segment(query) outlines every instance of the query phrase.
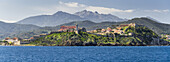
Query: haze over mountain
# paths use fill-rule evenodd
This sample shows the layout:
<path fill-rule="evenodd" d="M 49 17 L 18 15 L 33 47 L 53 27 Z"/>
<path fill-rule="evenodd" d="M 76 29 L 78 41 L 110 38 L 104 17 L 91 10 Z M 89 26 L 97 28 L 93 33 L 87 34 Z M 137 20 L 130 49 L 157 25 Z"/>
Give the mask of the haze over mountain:
<path fill-rule="evenodd" d="M 141 24 L 149 28 L 158 34 L 166 33 L 170 34 L 170 24 L 168 24 L 160 23 L 156 21 L 146 17 L 142 17 L 140 18 L 135 18 L 127 21 L 121 22 L 116 22 L 118 23 L 114 22 L 107 22 L 97 23 L 90 21 L 78 21 L 62 24 L 63 25 L 72 25 L 79 24 L 80 27 L 84 27 L 88 29 L 86 30 L 93 30 L 99 28 L 106 28 L 112 25 L 116 25 L 119 24 L 117 25 L 122 24 L 128 24 L 132 23 Z M 59 27 L 58 25 L 57 27 Z"/>
<path fill-rule="evenodd" d="M 80 17 L 75 15 L 60 11 L 58 11 L 58 12 L 52 15 L 42 15 L 29 17 L 22 20 L 16 23 L 21 24 L 31 24 L 39 26 L 54 26 L 62 24 L 68 22 L 80 20 L 84 20 Z"/>
<path fill-rule="evenodd" d="M 161 23 L 161 22 L 151 17 L 147 16 L 146 18 L 150 19 L 159 23 Z"/>
<path fill-rule="evenodd" d="M 111 14 L 100 14 L 96 11 L 97 12 L 86 11 L 88 10 L 84 10 L 80 12 L 76 12 L 75 15 L 79 16 L 88 20 L 92 20 L 94 22 L 98 22 L 96 23 L 109 21 L 112 22 L 117 22 L 128 21 L 124 19 L 122 19 L 120 18 Z"/>
<path fill-rule="evenodd" d="M 29 17 L 22 20 L 16 23 L 21 24 L 31 24 L 39 26 L 55 26 L 66 23 L 74 21 L 78 21 L 91 20 L 91 21 L 99 23 L 100 22 L 104 22 L 108 21 L 113 22 L 119 22 L 126 21 L 126 19 L 122 19 L 116 16 L 109 14 L 100 14 L 97 12 L 93 12 L 85 10 L 84 10 L 80 12 L 76 12 L 75 14 L 70 14 L 65 12 L 59 11 L 56 13 L 52 15 L 42 15 Z"/>
<path fill-rule="evenodd" d="M 127 21 L 121 22 L 104 22 L 98 23 L 87 20 L 85 21 L 77 21 L 69 22 L 62 24 L 59 25 L 54 27 L 40 27 L 33 25 L 22 24 L 8 23 L 0 22 L 0 39 L 2 39 L 6 37 L 12 36 L 13 37 L 28 38 L 34 35 L 40 34 L 42 33 L 51 31 L 60 29 L 60 26 L 64 25 L 68 26 L 72 26 L 76 24 L 80 25 L 78 26 L 80 27 L 84 27 L 88 30 L 94 30 L 100 28 L 106 28 L 113 25 L 122 24 L 127 24 L 131 23 L 144 24 L 142 25 L 146 26 L 158 34 L 160 34 L 165 33 L 170 34 L 170 24 L 159 23 L 159 22 L 153 20 L 146 17 L 141 17 L 143 18 L 135 18 Z"/>
<path fill-rule="evenodd" d="M 67 23 L 62 24 L 54 27 L 47 27 L 44 29 L 51 30 L 57 30 L 61 28 L 59 27 L 63 25 L 70 26 L 75 26 L 73 25 L 78 24 L 80 28 L 81 27 L 84 27 L 88 30 L 94 30 L 99 28 L 103 28 L 106 29 L 108 27 L 113 25 L 126 24 L 134 23 L 143 25 L 147 27 L 152 30 L 158 34 L 162 34 L 167 33 L 165 34 L 170 34 L 170 24 L 168 24 L 160 23 L 156 21 L 146 17 L 142 17 L 140 18 L 134 18 L 130 20 L 122 22 L 116 22 L 118 23 L 114 22 L 106 22 L 96 23 L 88 20 L 82 21 L 75 21 Z"/>
<path fill-rule="evenodd" d="M 41 27 L 33 25 L 23 24 L 7 23 L 5 23 L 0 21 L 0 39 L 5 38 L 3 37 L 7 37 L 13 34 L 16 34 L 20 32 L 26 32 L 34 30 L 40 29 Z"/>
<path fill-rule="evenodd" d="M 10 33 L 11 32 L 12 33 L 22 31 L 27 31 L 37 29 L 41 27 L 37 26 L 28 24 L 21 24 L 9 23 L 1 22 L 0 20 L 0 34 L 3 33 Z"/>

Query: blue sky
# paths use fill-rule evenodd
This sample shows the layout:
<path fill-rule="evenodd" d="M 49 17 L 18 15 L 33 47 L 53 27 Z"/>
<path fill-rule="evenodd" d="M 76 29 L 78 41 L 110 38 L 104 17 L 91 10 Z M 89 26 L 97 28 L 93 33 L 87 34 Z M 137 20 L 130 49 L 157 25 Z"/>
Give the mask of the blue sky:
<path fill-rule="evenodd" d="M 100 13 L 108 14 L 109 13 L 117 16 L 121 18 L 125 18 L 130 19 L 136 17 L 147 17 L 145 16 L 151 17 L 163 23 L 168 23 L 170 24 L 170 4 L 170 0 L 0 0 L 0 20 L 6 22 L 15 22 L 23 19 L 27 17 L 39 15 L 46 15 L 44 14 L 50 15 L 58 11 L 64 11 L 70 13 L 76 13 L 74 12 L 85 10 L 85 9 L 91 11 L 97 11 Z"/>

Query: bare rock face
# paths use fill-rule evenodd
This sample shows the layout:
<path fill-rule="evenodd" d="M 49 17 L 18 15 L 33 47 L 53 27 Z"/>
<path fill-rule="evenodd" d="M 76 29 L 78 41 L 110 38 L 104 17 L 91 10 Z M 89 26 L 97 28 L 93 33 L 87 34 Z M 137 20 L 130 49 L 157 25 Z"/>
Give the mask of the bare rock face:
<path fill-rule="evenodd" d="M 112 22 L 117 22 L 128 21 L 126 19 L 122 19 L 118 17 L 111 14 L 99 14 L 97 11 L 93 12 L 85 10 L 84 10 L 80 12 L 76 12 L 75 15 L 77 15 L 88 20 L 92 20 L 94 22 L 98 22 L 96 23 L 109 21 Z"/>

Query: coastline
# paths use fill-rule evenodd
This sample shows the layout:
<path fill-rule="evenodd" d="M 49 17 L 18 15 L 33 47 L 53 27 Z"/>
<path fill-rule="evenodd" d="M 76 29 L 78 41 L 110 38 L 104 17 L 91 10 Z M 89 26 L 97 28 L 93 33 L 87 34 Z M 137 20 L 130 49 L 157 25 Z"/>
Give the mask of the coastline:
<path fill-rule="evenodd" d="M 0 45 L 1 46 L 43 46 L 41 45 L 36 45 L 30 44 L 26 44 L 24 45 Z M 150 46 L 148 47 L 153 46 L 159 46 L 157 47 L 166 46 L 170 46 L 168 45 L 144 45 L 146 46 Z M 63 47 L 89 47 L 87 46 L 81 45 L 83 46 L 60 46 Z M 108 47 L 114 47 L 115 46 L 116 48 L 116 45 L 113 45 Z M 122 45 L 122 46 L 126 47 L 130 47 L 128 46 Z M 109 45 L 103 45 L 101 47 L 103 46 L 104 47 Z M 57 47 L 55 46 L 50 46 L 53 47 Z M 92 44 L 91 46 L 93 46 Z M 96 47 L 98 47 L 97 45 Z M 120 46 L 120 45 L 119 44 L 119 46 Z M 95 46 L 94 45 L 94 47 L 95 47 Z M 135 46 L 134 45 L 134 47 L 135 47 Z M 137 46 L 136 45 L 136 47 L 137 47 Z"/>

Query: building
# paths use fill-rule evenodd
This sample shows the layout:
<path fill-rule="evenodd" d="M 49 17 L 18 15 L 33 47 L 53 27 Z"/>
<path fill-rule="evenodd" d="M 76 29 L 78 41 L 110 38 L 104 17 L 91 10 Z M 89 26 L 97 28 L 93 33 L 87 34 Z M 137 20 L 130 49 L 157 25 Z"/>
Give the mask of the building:
<path fill-rule="evenodd" d="M 129 26 L 133 26 L 134 27 L 138 25 L 135 23 L 130 23 Z"/>
<path fill-rule="evenodd" d="M 129 26 L 133 26 L 134 27 L 138 25 L 135 23 L 131 23 L 129 24 L 122 24 L 118 27 L 124 27 Z"/>
<path fill-rule="evenodd" d="M 114 30 L 114 33 L 121 34 L 125 33 L 121 30 Z"/>
<path fill-rule="evenodd" d="M 59 27 L 61 28 L 57 31 L 62 31 L 67 32 L 67 31 L 71 32 L 75 30 L 76 28 L 76 26 L 63 26 L 65 25 Z"/>
<path fill-rule="evenodd" d="M 108 26 L 106 32 L 112 32 L 112 29 L 109 27 Z"/>
<path fill-rule="evenodd" d="M 9 38 L 6 38 L 2 41 L 7 41 L 9 43 L 13 43 L 13 45 L 20 45 L 20 42 L 17 37 L 11 38 L 7 37 Z"/>
<path fill-rule="evenodd" d="M 93 30 L 92 33 L 97 33 L 97 30 Z"/>
<path fill-rule="evenodd" d="M 117 27 L 118 31 L 119 30 L 123 29 L 121 27 Z"/>
<path fill-rule="evenodd" d="M 102 29 L 101 32 L 106 32 L 106 30 L 104 29 Z"/>
<path fill-rule="evenodd" d="M 170 35 L 166 35 L 168 41 L 169 39 L 170 41 Z"/>
<path fill-rule="evenodd" d="M 76 33 L 79 34 L 79 31 L 78 24 L 76 24 Z"/>
<path fill-rule="evenodd" d="M 84 28 L 79 28 L 77 23 L 75 26 L 64 26 L 64 25 L 59 27 L 61 28 L 57 31 L 60 32 L 74 32 L 78 34 L 79 34 L 79 31 L 86 32 L 86 28 L 82 27 Z"/>

